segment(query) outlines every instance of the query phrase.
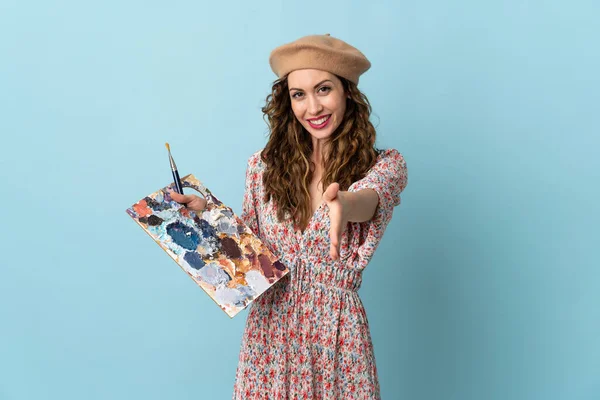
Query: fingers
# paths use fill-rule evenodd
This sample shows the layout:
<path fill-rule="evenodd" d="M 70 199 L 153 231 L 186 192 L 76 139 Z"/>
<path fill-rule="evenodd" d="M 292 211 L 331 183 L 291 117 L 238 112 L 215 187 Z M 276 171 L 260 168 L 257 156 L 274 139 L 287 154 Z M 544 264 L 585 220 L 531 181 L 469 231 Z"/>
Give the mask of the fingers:
<path fill-rule="evenodd" d="M 187 203 L 187 208 L 191 209 L 195 211 L 201 211 L 205 209 L 207 203 L 206 199 L 197 196 L 194 200 L 189 203 Z"/>
<path fill-rule="evenodd" d="M 194 195 L 184 195 L 174 192 L 170 192 L 170 194 L 171 198 L 177 202 L 182 203 L 187 203 L 192 201 L 194 197 Z"/>
<path fill-rule="evenodd" d="M 187 195 L 180 194 L 176 192 L 169 188 L 168 187 L 167 191 L 172 200 L 184 205 L 188 209 L 194 211 L 201 211 L 205 209 L 207 204 L 207 200 L 199 196 L 193 194 Z"/>
<path fill-rule="evenodd" d="M 330 256 L 333 260 L 337 260 L 339 257 L 339 246 L 334 246 L 336 245 L 331 244 L 330 249 Z"/>
<path fill-rule="evenodd" d="M 168 192 L 172 199 L 179 203 L 185 204 L 191 202 L 195 199 L 200 197 L 197 196 L 192 194 L 193 195 L 186 195 L 180 194 L 174 191 L 168 190 Z"/>
<path fill-rule="evenodd" d="M 330 210 L 330 229 L 329 233 L 330 239 L 330 256 L 336 261 L 339 257 L 340 239 L 341 241 L 342 227 L 341 215 L 339 210 L 335 209 Z"/>
<path fill-rule="evenodd" d="M 323 194 L 323 199 L 326 201 L 333 201 L 337 196 L 337 194 L 339 190 L 339 184 L 337 183 L 331 183 L 327 188 Z"/>
<path fill-rule="evenodd" d="M 339 245 L 339 236 L 338 236 L 334 234 L 330 234 L 330 255 L 332 259 L 337 260 L 339 257 L 340 246 Z"/>

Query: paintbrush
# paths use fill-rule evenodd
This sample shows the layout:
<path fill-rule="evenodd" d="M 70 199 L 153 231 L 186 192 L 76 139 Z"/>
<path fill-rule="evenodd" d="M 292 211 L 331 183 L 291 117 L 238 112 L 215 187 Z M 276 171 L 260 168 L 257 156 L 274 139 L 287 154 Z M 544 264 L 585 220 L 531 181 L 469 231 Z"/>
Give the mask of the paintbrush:
<path fill-rule="evenodd" d="M 170 147 L 168 143 L 165 143 L 166 147 L 168 151 L 169 159 L 175 185 L 176 192 L 180 194 L 183 194 L 183 188 L 181 182 L 176 165 L 171 154 Z"/>

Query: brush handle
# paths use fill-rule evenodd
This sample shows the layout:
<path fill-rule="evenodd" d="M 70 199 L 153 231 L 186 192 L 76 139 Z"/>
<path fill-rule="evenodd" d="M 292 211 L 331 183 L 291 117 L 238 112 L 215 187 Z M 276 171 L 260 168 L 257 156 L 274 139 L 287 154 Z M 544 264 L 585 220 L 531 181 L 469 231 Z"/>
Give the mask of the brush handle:
<path fill-rule="evenodd" d="M 180 194 L 183 194 L 183 189 L 180 177 L 179 176 L 177 169 L 173 170 L 172 169 L 173 177 L 175 185 L 176 192 Z"/>

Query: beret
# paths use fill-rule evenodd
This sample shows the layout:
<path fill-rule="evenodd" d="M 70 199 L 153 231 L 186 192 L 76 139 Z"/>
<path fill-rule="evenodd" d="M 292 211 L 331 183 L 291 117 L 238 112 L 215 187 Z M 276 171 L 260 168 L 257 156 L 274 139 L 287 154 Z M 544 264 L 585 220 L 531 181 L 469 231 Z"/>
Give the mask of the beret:
<path fill-rule="evenodd" d="M 345 78 L 358 85 L 360 75 L 368 70 L 372 63 L 356 48 L 341 40 L 326 34 L 324 35 L 309 35 L 275 48 L 270 54 L 269 61 L 272 70 L 280 79 L 295 70 L 304 69 L 317 69 L 326 71 Z"/>

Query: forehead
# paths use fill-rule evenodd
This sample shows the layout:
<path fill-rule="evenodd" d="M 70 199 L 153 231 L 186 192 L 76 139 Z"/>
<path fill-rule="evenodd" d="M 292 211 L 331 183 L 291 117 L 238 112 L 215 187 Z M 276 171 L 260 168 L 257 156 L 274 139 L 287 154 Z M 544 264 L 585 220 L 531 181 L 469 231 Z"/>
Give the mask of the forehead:
<path fill-rule="evenodd" d="M 308 90 L 313 88 L 317 84 L 325 80 L 330 80 L 337 84 L 337 83 L 341 83 L 337 77 L 333 74 L 329 72 L 321 70 L 315 69 L 303 69 L 292 71 L 288 76 L 288 86 L 290 87 L 304 89 Z"/>

